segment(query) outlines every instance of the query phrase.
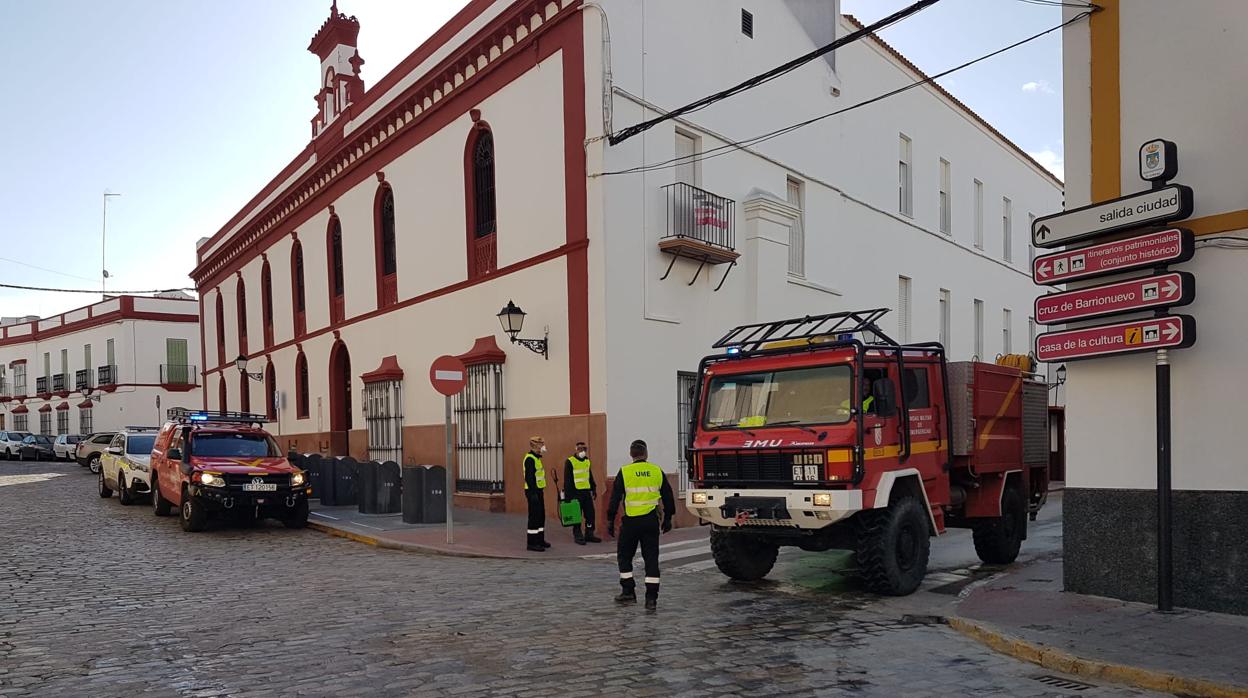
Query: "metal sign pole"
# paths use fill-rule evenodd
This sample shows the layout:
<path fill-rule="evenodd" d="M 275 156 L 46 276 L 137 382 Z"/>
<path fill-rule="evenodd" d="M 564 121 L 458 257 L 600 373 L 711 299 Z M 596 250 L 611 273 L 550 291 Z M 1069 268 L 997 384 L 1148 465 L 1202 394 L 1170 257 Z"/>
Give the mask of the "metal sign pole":
<path fill-rule="evenodd" d="M 1157 467 L 1157 606 L 1159 611 L 1167 612 L 1173 610 L 1173 578 L 1171 512 L 1171 397 L 1170 368 L 1167 349 L 1159 349 L 1156 356 Z"/>
<path fill-rule="evenodd" d="M 452 484 L 452 398 L 448 394 L 445 398 L 445 473 L 446 481 L 445 485 L 446 503 L 446 522 L 447 544 L 453 544 L 453 507 Z"/>

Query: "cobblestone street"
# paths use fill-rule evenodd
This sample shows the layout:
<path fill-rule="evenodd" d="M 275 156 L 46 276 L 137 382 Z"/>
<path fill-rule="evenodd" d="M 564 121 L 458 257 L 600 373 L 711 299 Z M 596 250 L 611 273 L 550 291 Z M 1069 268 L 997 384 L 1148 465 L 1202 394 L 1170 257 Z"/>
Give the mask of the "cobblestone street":
<path fill-rule="evenodd" d="M 615 608 L 616 575 L 605 559 L 534 562 L 442 557 L 383 550 L 308 530 L 291 532 L 274 523 L 255 529 L 215 526 L 204 534 L 184 534 L 174 518 L 156 519 L 147 505 L 128 507 L 97 497 L 94 477 L 73 464 L 1 463 L 0 473 L 0 696 L 563 695 L 1056 695 L 1144 695 L 1117 687 L 1062 688 L 1044 669 L 994 654 L 922 614 L 898 612 L 897 607 L 851 589 L 832 592 L 779 582 L 750 586 L 731 585 L 713 567 L 666 575 L 658 614 L 647 615 L 640 607 Z"/>

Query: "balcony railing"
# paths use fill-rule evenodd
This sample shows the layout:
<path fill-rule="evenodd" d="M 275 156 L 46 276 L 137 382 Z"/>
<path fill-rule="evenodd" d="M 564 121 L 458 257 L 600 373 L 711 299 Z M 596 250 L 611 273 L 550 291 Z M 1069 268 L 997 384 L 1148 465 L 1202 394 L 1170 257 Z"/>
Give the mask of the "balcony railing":
<path fill-rule="evenodd" d="M 9 391 L 9 386 L 8 382 L 4 380 L 0 380 L 0 398 L 7 398 L 11 396 L 11 394 Z"/>
<path fill-rule="evenodd" d="M 167 385 L 197 385 L 197 367 L 192 365 L 180 365 L 162 364 L 160 367 L 160 383 Z"/>
<path fill-rule="evenodd" d="M 36 394 L 40 395 L 44 395 L 49 393 L 48 387 L 49 383 L 49 378 L 45 376 L 36 378 Z"/>
<path fill-rule="evenodd" d="M 89 369 L 75 370 L 75 390 L 80 391 L 94 387 L 93 380 L 93 372 Z"/>
<path fill-rule="evenodd" d="M 116 365 L 108 365 L 98 367 L 97 372 L 97 386 L 104 386 L 115 385 L 118 381 L 118 373 Z"/>
<path fill-rule="evenodd" d="M 678 182 L 664 187 L 667 201 L 667 238 L 682 238 L 723 250 L 735 251 L 735 201 L 711 193 L 683 182 Z"/>
<path fill-rule="evenodd" d="M 52 377 L 52 388 L 54 392 L 61 392 L 66 391 L 67 375 L 63 373 L 61 374 L 54 374 Z"/>

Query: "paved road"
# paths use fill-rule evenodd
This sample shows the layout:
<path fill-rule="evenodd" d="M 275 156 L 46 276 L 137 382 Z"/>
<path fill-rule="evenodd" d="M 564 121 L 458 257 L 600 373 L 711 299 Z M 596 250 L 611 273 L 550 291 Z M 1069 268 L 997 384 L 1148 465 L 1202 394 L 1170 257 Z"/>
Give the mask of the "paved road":
<path fill-rule="evenodd" d="M 451 558 L 381 550 L 308 530 L 290 531 L 275 525 L 249 530 L 222 526 L 202 534 L 183 534 L 174 518 L 157 519 L 146 506 L 121 507 L 115 499 L 98 499 L 94 478 L 75 465 L 0 462 L 0 696 L 143 696 L 658 695 L 1113 695 L 1142 694 L 1098 685 L 1079 692 L 1037 680 L 1050 672 L 991 653 L 927 618 L 849 588 L 829 590 L 800 582 L 812 565 L 799 556 L 778 569 L 779 582 L 745 586 L 728 583 L 712 568 L 667 574 L 658 614 L 611 605 L 616 575 L 603 559 L 533 562 Z M 907 600 L 917 606 L 934 594 L 925 592 Z"/>

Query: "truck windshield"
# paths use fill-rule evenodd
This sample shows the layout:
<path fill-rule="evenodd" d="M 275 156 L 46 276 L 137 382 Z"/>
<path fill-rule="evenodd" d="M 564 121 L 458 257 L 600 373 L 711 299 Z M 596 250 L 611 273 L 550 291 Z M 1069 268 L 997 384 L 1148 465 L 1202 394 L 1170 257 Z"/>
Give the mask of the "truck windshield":
<path fill-rule="evenodd" d="M 201 457 L 252 458 L 277 457 L 281 455 L 275 443 L 268 436 L 261 434 L 227 433 L 198 433 L 192 438 L 191 455 Z"/>
<path fill-rule="evenodd" d="M 847 364 L 712 377 L 709 388 L 704 424 L 707 429 L 756 428 L 782 422 L 788 425 L 845 423 L 849 421 L 852 392 L 852 369 Z"/>

